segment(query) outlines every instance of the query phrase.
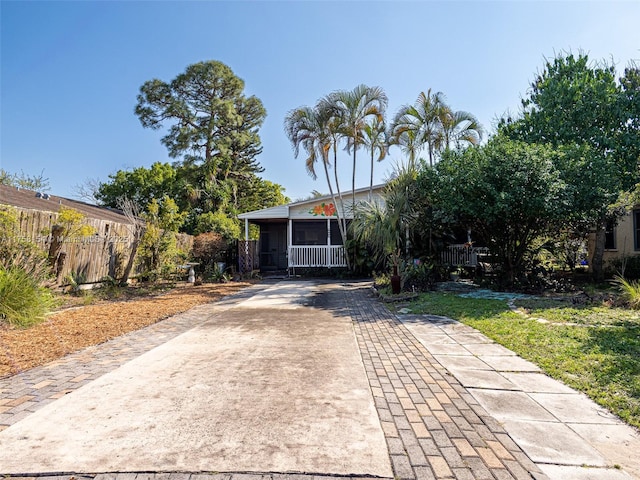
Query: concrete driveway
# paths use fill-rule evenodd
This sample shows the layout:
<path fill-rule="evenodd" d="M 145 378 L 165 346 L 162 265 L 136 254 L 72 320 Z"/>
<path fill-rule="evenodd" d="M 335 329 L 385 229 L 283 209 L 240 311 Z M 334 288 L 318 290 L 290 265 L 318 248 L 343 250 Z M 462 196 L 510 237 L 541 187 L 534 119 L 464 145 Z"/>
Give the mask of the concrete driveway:
<path fill-rule="evenodd" d="M 6 475 L 51 472 L 144 472 L 167 471 L 204 472 L 209 471 L 297 472 L 392 477 L 387 448 L 349 317 L 337 316 L 329 311 L 312 307 L 317 290 L 331 287 L 308 282 L 284 282 L 268 287 L 250 298 L 230 306 L 212 304 L 197 310 L 207 321 L 41 409 L 0 433 L 0 471 Z"/>
<path fill-rule="evenodd" d="M 20 477 L 46 476 L 48 480 L 321 480 L 360 477 L 408 480 L 445 479 L 625 480 L 640 479 L 640 434 L 581 395 L 541 373 L 538 368 L 471 328 L 449 318 L 430 315 L 394 315 L 374 297 L 365 282 L 332 283 L 287 281 L 276 284 L 263 283 L 216 303 L 198 307 L 145 328 L 0 381 L 0 473 Z"/>

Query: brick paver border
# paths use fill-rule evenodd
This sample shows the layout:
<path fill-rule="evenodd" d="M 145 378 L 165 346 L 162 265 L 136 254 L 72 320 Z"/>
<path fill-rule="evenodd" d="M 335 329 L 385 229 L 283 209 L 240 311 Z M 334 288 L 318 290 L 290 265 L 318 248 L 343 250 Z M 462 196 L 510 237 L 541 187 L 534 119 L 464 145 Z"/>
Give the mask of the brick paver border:
<path fill-rule="evenodd" d="M 456 379 L 440 364 L 396 317 L 381 302 L 374 300 L 368 287 L 356 283 L 346 285 L 341 293 L 343 300 L 338 303 L 348 307 L 375 403 L 387 442 L 395 478 L 411 480 L 452 479 L 465 480 L 548 479 L 509 436 L 501 425 L 487 413 Z"/>

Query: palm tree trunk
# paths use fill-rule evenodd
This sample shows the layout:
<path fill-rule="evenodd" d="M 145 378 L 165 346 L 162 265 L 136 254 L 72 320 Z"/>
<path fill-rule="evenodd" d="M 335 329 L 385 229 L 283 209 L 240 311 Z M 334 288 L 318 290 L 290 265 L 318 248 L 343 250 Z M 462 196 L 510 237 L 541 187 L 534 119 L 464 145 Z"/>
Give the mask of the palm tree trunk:
<path fill-rule="evenodd" d="M 370 181 L 370 185 L 368 198 L 369 202 L 372 202 L 373 180 L 374 160 L 374 149 L 372 145 L 371 150 L 371 160 Z"/>
<path fill-rule="evenodd" d="M 340 210 L 344 206 L 340 204 L 340 208 L 335 208 L 338 221 L 338 225 L 345 249 L 345 257 L 347 264 L 348 270 L 351 270 L 351 265 L 348 253 L 346 250 L 346 242 L 347 238 L 346 233 L 346 225 L 343 225 L 341 221 Z M 327 183 L 334 205 L 337 205 L 337 201 L 332 187 L 328 170 L 328 162 L 324 161 L 323 160 L 323 164 L 325 172 Z"/>
<path fill-rule="evenodd" d="M 344 201 L 341 190 L 339 186 L 338 172 L 337 161 L 337 143 L 334 139 L 333 145 L 334 157 L 333 166 L 334 164 L 334 176 L 336 184 L 336 188 L 337 192 L 340 202 L 339 206 L 343 212 L 345 211 L 344 206 Z M 346 246 L 346 218 L 342 218 L 342 223 L 339 216 L 338 221 L 342 237 L 343 237 L 343 242 Z M 334 204 L 338 205 L 335 200 L 334 198 Z M 329 185 L 330 191 L 332 187 Z"/>

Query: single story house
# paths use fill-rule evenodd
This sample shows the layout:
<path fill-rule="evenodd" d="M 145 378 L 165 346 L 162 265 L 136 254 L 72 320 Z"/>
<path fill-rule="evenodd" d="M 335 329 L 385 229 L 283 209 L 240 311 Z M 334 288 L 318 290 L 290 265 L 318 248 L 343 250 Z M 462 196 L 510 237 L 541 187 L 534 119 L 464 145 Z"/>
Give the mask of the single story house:
<path fill-rule="evenodd" d="M 342 203 L 338 196 L 327 195 L 319 197 L 241 214 L 237 217 L 244 221 L 245 241 L 240 243 L 240 271 L 249 271 L 258 267 L 262 271 L 292 271 L 296 268 L 314 268 L 318 267 L 331 268 L 347 266 L 344 246 L 338 223 L 338 218 L 350 221 L 353 217 L 353 198 L 352 191 L 342 192 Z M 250 257 L 249 224 L 257 225 L 260 230 L 259 239 L 252 254 L 255 258 L 243 259 L 243 255 Z M 370 200 L 370 187 L 355 190 L 355 204 Z M 382 201 L 381 195 L 384 184 L 373 186 L 371 201 Z"/>
<path fill-rule="evenodd" d="M 606 229 L 604 261 L 605 265 L 620 257 L 640 255 L 640 205 L 637 205 L 631 209 L 614 225 L 612 225 Z M 588 257 L 592 258 L 595 245 L 595 233 L 591 233 L 588 239 Z"/>

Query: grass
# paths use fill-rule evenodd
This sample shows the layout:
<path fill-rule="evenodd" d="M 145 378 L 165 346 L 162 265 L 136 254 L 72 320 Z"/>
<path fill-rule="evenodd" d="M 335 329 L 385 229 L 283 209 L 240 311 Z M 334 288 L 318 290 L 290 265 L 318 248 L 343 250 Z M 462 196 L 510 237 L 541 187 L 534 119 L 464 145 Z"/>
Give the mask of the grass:
<path fill-rule="evenodd" d="M 38 285 L 37 281 L 21 267 L 11 267 L 7 269 L 0 268 L 0 320 L 21 328 L 25 328 L 43 321 L 54 306 L 55 300 L 49 290 Z"/>
<path fill-rule="evenodd" d="M 548 300 L 524 299 L 516 301 L 516 305 L 526 310 L 530 315 L 521 315 L 510 310 L 505 301 L 463 298 L 451 293 L 425 293 L 409 305 L 412 313 L 425 313 L 448 316 L 475 328 L 494 340 L 541 367 L 547 374 L 586 394 L 597 403 L 606 408 L 631 425 L 640 428 L 640 315 L 636 311 L 599 305 L 572 305 L 566 302 Z M 536 318 L 543 318 L 550 323 L 540 323 Z"/>

